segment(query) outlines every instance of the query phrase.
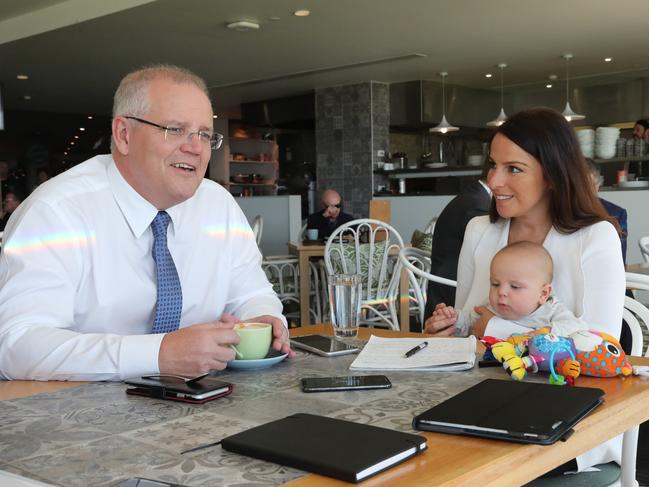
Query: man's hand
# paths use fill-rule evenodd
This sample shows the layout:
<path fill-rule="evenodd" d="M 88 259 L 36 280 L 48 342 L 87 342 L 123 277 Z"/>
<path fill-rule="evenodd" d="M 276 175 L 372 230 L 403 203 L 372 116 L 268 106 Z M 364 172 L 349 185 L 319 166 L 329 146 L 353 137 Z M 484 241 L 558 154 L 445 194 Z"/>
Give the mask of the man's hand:
<path fill-rule="evenodd" d="M 334 206 L 328 206 L 323 212 L 323 217 L 331 220 L 335 220 L 339 213 L 339 209 Z"/>
<path fill-rule="evenodd" d="M 475 312 L 480 315 L 473 325 L 472 329 L 471 334 L 475 335 L 478 339 L 485 335 L 484 334 L 489 321 L 495 315 L 486 307 L 482 306 L 478 306 L 474 308 Z"/>
<path fill-rule="evenodd" d="M 431 317 L 427 319 L 424 325 L 424 331 L 435 336 L 443 337 L 452 336 L 455 334 L 456 329 L 455 324 L 457 320 L 457 313 L 453 307 L 447 306 L 443 303 L 439 303 L 436 307 Z"/>
<path fill-rule="evenodd" d="M 284 324 L 279 318 L 269 315 L 263 315 L 246 320 L 248 322 L 253 322 L 268 323 L 272 325 L 273 331 L 273 340 L 272 347 L 281 353 L 288 353 L 288 357 L 291 358 L 295 356 L 295 352 L 291 350 L 288 330 Z"/>
<path fill-rule="evenodd" d="M 239 343 L 239 336 L 232 330 L 234 322 L 211 322 L 209 323 L 197 324 L 166 334 L 161 343 L 158 358 L 160 374 L 172 374 L 193 377 L 206 373 L 212 370 L 223 370 L 229 361 L 234 359 L 235 354 L 230 345 Z"/>

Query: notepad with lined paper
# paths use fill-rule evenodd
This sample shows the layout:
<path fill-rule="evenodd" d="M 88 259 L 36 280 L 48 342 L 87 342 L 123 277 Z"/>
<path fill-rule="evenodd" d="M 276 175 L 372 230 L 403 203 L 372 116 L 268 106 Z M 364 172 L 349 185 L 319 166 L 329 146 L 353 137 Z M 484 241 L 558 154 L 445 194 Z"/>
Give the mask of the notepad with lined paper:
<path fill-rule="evenodd" d="M 413 338 L 386 338 L 372 335 L 368 342 L 350 366 L 350 370 L 408 370 L 447 371 L 466 370 L 474 367 L 476 354 L 476 339 L 473 335 L 465 338 L 433 338 L 429 337 Z M 429 344 L 425 347 L 410 357 L 405 357 L 405 353 L 425 341 Z"/>

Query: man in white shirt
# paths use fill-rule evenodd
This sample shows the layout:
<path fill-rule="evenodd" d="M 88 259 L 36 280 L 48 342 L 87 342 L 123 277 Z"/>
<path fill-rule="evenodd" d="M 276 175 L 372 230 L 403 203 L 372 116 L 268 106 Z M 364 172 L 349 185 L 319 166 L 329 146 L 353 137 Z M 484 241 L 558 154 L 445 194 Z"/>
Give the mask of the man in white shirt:
<path fill-rule="evenodd" d="M 0 376 L 10 379 L 63 380 L 114 380 L 159 373 L 193 376 L 223 368 L 235 356 L 230 346 L 240 340 L 232 328 L 235 321 L 250 320 L 272 323 L 275 350 L 291 353 L 282 307 L 261 269 L 261 257 L 247 220 L 229 193 L 217 184 L 204 178 L 212 148 L 220 145 L 223 136 L 213 133 L 213 114 L 205 82 L 192 73 L 173 66 L 152 66 L 126 75 L 115 94 L 112 127 L 112 155 L 97 156 L 44 183 L 19 207 L 4 234 L 4 246 L 0 261 Z M 182 292 L 173 295 L 179 300 L 176 332 L 152 333 L 161 299 L 157 274 L 159 256 L 154 262 L 152 221 L 164 212 L 167 222 L 165 255 L 171 257 Z"/>

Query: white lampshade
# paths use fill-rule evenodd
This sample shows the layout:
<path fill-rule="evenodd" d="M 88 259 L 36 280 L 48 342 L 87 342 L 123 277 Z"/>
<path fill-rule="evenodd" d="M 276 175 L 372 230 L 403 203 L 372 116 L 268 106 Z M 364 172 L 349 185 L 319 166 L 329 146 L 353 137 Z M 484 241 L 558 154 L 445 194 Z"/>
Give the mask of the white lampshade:
<path fill-rule="evenodd" d="M 503 83 L 503 71 L 507 64 L 501 63 L 497 65 L 500 69 L 500 90 L 501 108 L 500 113 L 496 119 L 489 121 L 486 125 L 490 127 L 497 127 L 503 124 L 507 119 L 507 117 L 504 111 L 504 106 Z"/>
<path fill-rule="evenodd" d="M 568 69 L 569 61 L 573 58 L 573 54 L 565 54 L 562 56 L 566 61 L 566 105 L 562 114 L 567 121 L 582 120 L 586 118 L 585 115 L 578 114 L 573 111 L 570 105 L 569 100 L 569 67 Z"/>
<path fill-rule="evenodd" d="M 490 121 L 485 125 L 492 127 L 497 127 L 503 124 L 507 119 L 507 117 L 504 111 L 504 107 L 503 109 L 502 107 L 500 113 L 496 119 Z"/>
<path fill-rule="evenodd" d="M 449 123 L 446 118 L 444 114 L 441 121 L 437 126 L 429 129 L 430 132 L 438 132 L 443 134 L 454 131 L 458 131 L 459 127 L 454 126 Z"/>
<path fill-rule="evenodd" d="M 586 119 L 585 115 L 575 113 L 572 109 L 570 105 L 569 101 L 567 101 L 566 105 L 562 113 L 562 114 L 567 121 L 580 120 Z"/>
<path fill-rule="evenodd" d="M 459 127 L 454 126 L 450 124 L 447 120 L 445 116 L 445 77 L 449 74 L 446 72 L 441 72 L 439 73 L 442 78 L 442 110 L 443 114 L 442 119 L 438 125 L 434 127 L 429 129 L 429 132 L 436 132 L 444 134 L 454 131 L 458 131 Z"/>

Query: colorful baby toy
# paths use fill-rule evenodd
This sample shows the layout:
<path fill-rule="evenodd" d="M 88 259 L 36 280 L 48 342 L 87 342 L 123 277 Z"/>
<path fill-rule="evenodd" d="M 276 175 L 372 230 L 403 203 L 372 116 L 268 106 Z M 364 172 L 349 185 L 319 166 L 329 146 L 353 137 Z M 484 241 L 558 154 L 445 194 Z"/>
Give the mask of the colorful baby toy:
<path fill-rule="evenodd" d="M 564 337 L 552 334 L 546 327 L 529 334 L 521 335 L 513 335 L 504 340 L 499 340 L 492 337 L 483 337 L 481 340 L 496 360 L 502 363 L 503 367 L 514 380 L 522 380 L 527 372 L 550 371 L 550 383 L 559 385 L 568 384 L 572 385 L 580 374 L 597 377 L 614 377 L 620 375 L 626 376 L 632 374 L 632 369 L 618 341 L 613 337 L 605 333 L 583 330 Z"/>

